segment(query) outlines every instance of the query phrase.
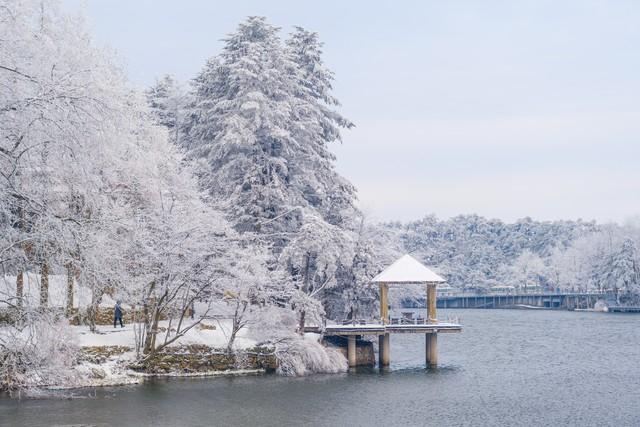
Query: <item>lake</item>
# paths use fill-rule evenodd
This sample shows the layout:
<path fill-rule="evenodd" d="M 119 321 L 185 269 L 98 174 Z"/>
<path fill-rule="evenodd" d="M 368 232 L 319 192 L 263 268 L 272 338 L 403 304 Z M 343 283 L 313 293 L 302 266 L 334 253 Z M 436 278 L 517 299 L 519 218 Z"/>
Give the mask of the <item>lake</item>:
<path fill-rule="evenodd" d="M 335 375 L 318 375 L 300 378 L 287 378 L 271 375 L 225 378 L 155 380 L 136 386 L 75 391 L 73 400 L 59 398 L 15 400 L 0 397 L 0 426 L 92 425 L 103 426 L 325 425 L 372 426 L 393 425 L 476 426 L 497 425 L 525 426 L 538 425 L 640 425 L 640 315 L 533 310 L 439 310 L 439 317 L 458 316 L 465 327 L 462 334 L 443 334 L 438 338 L 440 367 L 430 370 L 424 368 L 424 335 L 391 335 L 391 368 L 383 373 L 373 369 Z"/>

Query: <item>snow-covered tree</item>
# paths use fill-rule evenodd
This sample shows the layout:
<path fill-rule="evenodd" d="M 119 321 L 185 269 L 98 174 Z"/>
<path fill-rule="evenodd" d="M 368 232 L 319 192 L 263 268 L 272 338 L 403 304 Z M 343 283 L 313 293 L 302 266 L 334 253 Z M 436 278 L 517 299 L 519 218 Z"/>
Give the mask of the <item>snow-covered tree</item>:
<path fill-rule="evenodd" d="M 330 144 L 341 140 L 340 129 L 354 127 L 352 123 L 333 109 L 341 104 L 332 94 L 333 73 L 323 65 L 322 54 L 322 46 L 317 33 L 311 32 L 297 26 L 286 42 L 286 54 L 294 66 L 291 72 L 297 87 L 292 100 L 291 134 L 298 144 L 294 160 L 289 162 L 292 169 L 293 186 L 297 187 L 307 202 L 313 207 L 321 212 L 324 219 L 333 225 L 343 225 L 354 214 L 356 193 L 355 187 L 336 172 L 334 167 L 335 155 L 328 149 Z"/>
<path fill-rule="evenodd" d="M 199 322 L 206 310 L 193 320 L 186 314 L 196 300 L 206 306 L 214 298 L 220 298 L 222 283 L 240 280 L 238 260 L 245 251 L 240 238 L 221 213 L 205 201 L 191 170 L 177 147 L 170 143 L 167 130 L 153 122 L 159 119 L 149 111 L 142 96 L 130 89 L 123 74 L 109 55 L 93 46 L 80 21 L 65 15 L 57 5 L 33 1 L 6 1 L 1 4 L 0 47 L 0 147 L 0 266 L 3 274 L 12 273 L 18 277 L 15 293 L 5 300 L 19 311 L 14 327 L 16 334 L 25 328 L 39 328 L 46 324 L 28 313 L 51 314 L 43 306 L 47 304 L 46 272 L 70 271 L 71 281 L 75 278 L 92 291 L 92 301 L 88 310 L 90 326 L 102 297 L 107 293 L 131 306 L 140 325 L 139 344 L 148 357 L 180 337 Z M 33 269 L 43 272 L 41 307 L 24 306 L 20 297 L 21 273 Z M 262 257 L 253 256 L 256 248 L 250 248 L 251 274 L 258 278 L 266 277 Z M 167 317 L 171 325 L 163 336 L 159 335 L 158 320 Z M 0 335 L 0 348 L 5 348 L 14 333 Z"/>
<path fill-rule="evenodd" d="M 0 114 L 0 188 L 3 214 L 1 240 L 4 270 L 16 272 L 19 283 L 23 270 L 32 269 L 43 271 L 43 301 L 46 305 L 46 280 L 48 272 L 78 264 L 81 235 L 92 236 L 90 230 L 106 218 L 108 211 L 99 208 L 106 198 L 103 189 L 117 186 L 119 177 L 111 170 L 125 156 L 132 140 L 122 128 L 120 122 L 126 115 L 129 90 L 125 88 L 123 75 L 111 62 L 110 58 L 93 48 L 81 22 L 60 13 L 57 6 L 35 1 L 18 2 L 8 1 L 3 4 L 2 44 L 0 48 Z"/>
<path fill-rule="evenodd" d="M 354 257 L 352 235 L 337 227 L 328 223 L 318 216 L 311 213 L 305 216 L 304 223 L 280 255 L 281 260 L 293 281 L 294 291 L 292 303 L 300 318 L 299 331 L 303 332 L 305 322 L 307 318 L 317 322 L 324 313 L 322 307 L 312 302 L 314 298 L 318 299 L 323 291 L 328 290 L 337 285 L 337 279 L 338 269 L 344 266 L 350 266 Z"/>
<path fill-rule="evenodd" d="M 334 319 L 370 319 L 379 313 L 378 298 L 379 287 L 370 283 L 371 278 L 381 271 L 383 267 L 389 265 L 403 254 L 400 243 L 395 235 L 376 224 L 370 222 L 364 214 L 361 214 L 353 235 L 353 242 L 350 256 L 352 256 L 350 265 L 346 259 L 341 265 L 337 272 L 336 286 L 325 290 L 324 295 L 327 317 Z"/>
<path fill-rule="evenodd" d="M 62 323 L 44 307 L 48 304 L 48 273 L 76 267 L 79 259 L 87 255 L 82 249 L 92 250 L 90 239 L 84 240 L 105 221 L 107 209 L 103 209 L 105 182 L 115 185 L 110 167 L 124 156 L 131 138 L 123 138 L 118 121 L 128 94 L 122 85 L 123 76 L 112 64 L 110 59 L 92 47 L 80 20 L 62 14 L 58 6 L 38 1 L 7 1 L 0 3 L 0 88 L 0 245 L 0 265 L 2 274 L 14 273 L 17 277 L 15 294 L 7 300 L 17 311 L 15 321 L 0 338 L 0 347 L 5 355 L 13 355 L 39 372 L 53 372 L 71 363 L 75 353 Z M 39 307 L 30 306 L 28 300 L 22 298 L 23 273 L 29 270 L 42 272 L 42 287 Z M 61 328 L 54 334 L 46 335 L 53 323 Z M 101 266 L 96 274 L 105 280 Z M 24 339 L 19 345 L 14 336 L 20 336 Z M 40 383 L 48 381 L 43 374 Z M 41 355 L 51 348 L 51 354 Z"/>
<path fill-rule="evenodd" d="M 348 128 L 353 125 L 333 109 L 339 104 L 331 94 L 332 73 L 322 64 L 320 43 L 316 34 L 298 28 L 285 45 L 280 39 L 279 30 L 261 17 L 250 17 L 226 38 L 222 53 L 208 62 L 192 83 L 193 88 L 183 144 L 197 168 L 202 188 L 209 193 L 211 201 L 227 213 L 227 217 L 241 233 L 254 233 L 257 243 L 272 250 L 271 270 L 283 270 L 290 289 L 289 299 L 299 312 L 302 325 L 306 316 L 322 313 L 322 307 L 312 300 L 323 300 L 325 292 L 336 286 L 352 286 L 354 283 L 338 283 L 337 278 L 352 267 L 358 212 L 355 206 L 355 188 L 335 171 L 335 156 L 329 151 L 329 144 L 340 140 L 340 128 Z"/>
<path fill-rule="evenodd" d="M 491 220 L 474 215 L 464 215 L 445 220 L 439 220 L 433 216 L 428 216 L 421 220 L 403 224 L 387 224 L 385 228 L 397 234 L 406 251 L 411 252 L 427 264 L 438 269 L 453 287 L 460 288 L 475 288 L 480 291 L 496 284 L 504 284 L 511 275 L 512 266 L 520 255 L 526 251 L 537 256 L 552 269 L 543 275 L 541 285 L 554 278 L 554 272 L 561 266 L 554 264 L 561 261 L 558 254 L 565 254 L 574 260 L 574 270 L 580 270 L 582 275 L 589 275 L 591 270 L 586 259 L 580 254 L 591 253 L 591 236 L 597 235 L 602 226 L 580 221 L 567 221 L 539 222 L 526 218 L 510 224 L 497 220 Z M 591 277 L 587 280 L 569 277 L 566 268 L 562 268 L 564 286 L 585 286 L 592 281 Z M 579 245 L 581 249 L 572 250 L 573 245 Z"/>
<path fill-rule="evenodd" d="M 640 269 L 637 250 L 635 242 L 631 238 L 626 238 L 622 243 L 619 249 L 615 251 L 611 254 L 603 265 L 601 274 L 608 287 L 612 288 L 616 293 L 620 290 L 629 292 L 636 289 L 640 284 Z"/>
<path fill-rule="evenodd" d="M 284 292 L 281 281 L 275 279 L 273 273 L 267 270 L 267 260 L 268 254 L 259 246 L 254 246 L 251 241 L 239 236 L 239 242 L 232 248 L 228 248 L 229 266 L 233 269 L 227 276 L 219 290 L 221 298 L 227 306 L 231 324 L 227 331 L 222 321 L 218 324 L 227 337 L 227 352 L 232 352 L 235 340 L 241 331 L 252 326 L 259 330 L 263 329 L 261 323 L 265 312 L 281 301 Z"/>
<path fill-rule="evenodd" d="M 2 359 L 0 366 L 0 390 L 8 391 L 12 395 L 20 397 L 21 393 L 28 391 L 32 392 L 45 385 L 72 384 L 77 374 L 72 369 L 78 354 L 78 346 L 75 336 L 70 332 L 66 319 L 61 319 L 51 313 L 34 310 L 28 310 L 23 315 L 23 322 L 12 327 L 4 327 L 2 339 L 0 339 L 0 355 Z"/>
<path fill-rule="evenodd" d="M 180 138 L 182 134 L 181 129 L 185 120 L 186 108 L 188 101 L 188 97 L 186 92 L 177 80 L 172 75 L 165 75 L 146 91 L 146 95 L 149 106 L 157 123 L 166 127 L 169 131 L 170 140 L 176 145 L 180 145 L 182 142 Z"/>
<path fill-rule="evenodd" d="M 185 127 L 187 133 L 186 142 L 190 157 L 201 161 L 202 185 L 214 198 L 225 201 L 227 210 L 239 231 L 257 231 L 263 234 L 281 233 L 270 240 L 283 246 L 288 232 L 295 232 L 302 224 L 303 208 L 319 211 L 323 220 L 336 225 L 345 220 L 345 209 L 353 208 L 355 189 L 335 172 L 333 155 L 327 145 L 340 138 L 339 128 L 353 125 L 328 107 L 327 102 L 338 103 L 329 95 L 331 73 L 322 67 L 317 37 L 300 29 L 284 47 L 278 35 L 278 30 L 261 17 L 251 17 L 226 39 L 223 53 L 209 61 L 193 82 L 191 113 Z"/>
<path fill-rule="evenodd" d="M 525 249 L 518 257 L 508 269 L 509 279 L 509 284 L 525 292 L 540 286 L 546 273 L 546 267 L 542 259 L 537 255 Z"/>
<path fill-rule="evenodd" d="M 272 233 L 285 233 L 297 229 L 300 214 L 288 194 L 287 186 L 291 179 L 288 162 L 296 144 L 287 128 L 290 117 L 292 92 L 295 88 L 287 72 L 288 64 L 277 35 L 278 29 L 267 23 L 264 18 L 252 17 L 238 27 L 237 31 L 226 38 L 223 50 L 219 57 L 211 60 L 193 81 L 193 101 L 186 126 L 187 134 L 185 143 L 190 157 L 200 162 L 201 186 L 223 206 L 239 231 L 258 231 Z"/>

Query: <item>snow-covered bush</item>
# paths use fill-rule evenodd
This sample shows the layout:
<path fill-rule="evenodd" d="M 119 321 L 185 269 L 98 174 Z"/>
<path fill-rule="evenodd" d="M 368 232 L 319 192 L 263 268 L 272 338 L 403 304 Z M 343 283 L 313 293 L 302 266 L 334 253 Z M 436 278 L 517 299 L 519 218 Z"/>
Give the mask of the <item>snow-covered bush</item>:
<path fill-rule="evenodd" d="M 335 373 L 347 371 L 348 366 L 345 357 L 337 350 L 323 346 L 319 342 L 319 335 L 311 334 L 299 335 L 296 330 L 298 325 L 297 313 L 289 308 L 267 307 L 260 314 L 259 328 L 253 328 L 249 331 L 251 338 L 256 339 L 259 346 L 275 348 L 275 353 L 279 365 L 277 374 L 288 376 L 300 376 L 315 373 Z"/>
<path fill-rule="evenodd" d="M 24 323 L 4 327 L 0 332 L 0 389 L 19 394 L 25 391 L 49 385 L 70 385 L 76 380 L 76 374 L 72 369 L 77 360 L 79 349 L 66 319 L 56 318 L 50 313 L 32 313 L 24 317 Z"/>
<path fill-rule="evenodd" d="M 314 335 L 303 337 L 298 336 L 282 340 L 276 344 L 276 356 L 279 364 L 277 373 L 286 376 L 301 376 L 316 373 L 333 373 L 346 372 L 348 368 L 348 363 L 346 359 L 338 350 L 321 345 Z"/>

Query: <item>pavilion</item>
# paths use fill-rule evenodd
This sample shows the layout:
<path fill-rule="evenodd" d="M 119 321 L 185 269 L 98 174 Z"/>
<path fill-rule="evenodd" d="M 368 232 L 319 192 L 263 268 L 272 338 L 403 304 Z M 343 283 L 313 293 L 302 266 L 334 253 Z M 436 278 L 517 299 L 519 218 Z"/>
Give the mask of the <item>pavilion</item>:
<path fill-rule="evenodd" d="M 379 335 L 379 351 L 378 362 L 381 367 L 388 366 L 390 362 L 390 333 L 425 333 L 426 365 L 432 367 L 436 367 L 438 362 L 437 347 L 437 333 L 450 333 L 461 332 L 462 328 L 459 324 L 438 321 L 436 312 L 437 286 L 446 282 L 443 278 L 432 271 L 410 255 L 406 254 L 397 260 L 372 279 L 371 282 L 379 285 L 380 291 L 380 320 L 372 324 L 335 325 L 327 326 L 324 331 L 325 335 L 347 336 L 348 340 L 348 359 L 350 367 L 356 367 L 356 337 L 363 335 Z M 390 286 L 406 286 L 409 285 L 424 285 L 426 289 L 427 316 L 423 321 L 416 320 L 411 323 L 390 324 L 388 291 Z"/>

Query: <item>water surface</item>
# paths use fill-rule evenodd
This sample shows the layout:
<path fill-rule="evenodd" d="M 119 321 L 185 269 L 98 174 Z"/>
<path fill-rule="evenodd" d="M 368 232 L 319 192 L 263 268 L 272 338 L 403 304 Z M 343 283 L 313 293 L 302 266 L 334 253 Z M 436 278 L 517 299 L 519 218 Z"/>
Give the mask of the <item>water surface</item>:
<path fill-rule="evenodd" d="M 302 378 L 284 378 L 272 375 L 226 378 L 157 380 L 136 386 L 76 391 L 77 399 L 13 400 L 0 397 L 0 426 L 36 426 L 89 424 L 101 426 L 135 426 L 322 425 L 375 426 L 392 425 L 476 426 L 497 425 L 529 426 L 534 425 L 640 425 L 640 315 L 633 315 L 555 311 L 487 310 L 440 310 L 440 317 L 459 316 L 465 328 L 463 334 L 443 334 L 439 336 L 440 368 L 429 370 L 424 368 L 424 335 L 391 335 L 391 366 L 389 371 L 368 370 L 336 375 L 319 375 Z"/>

